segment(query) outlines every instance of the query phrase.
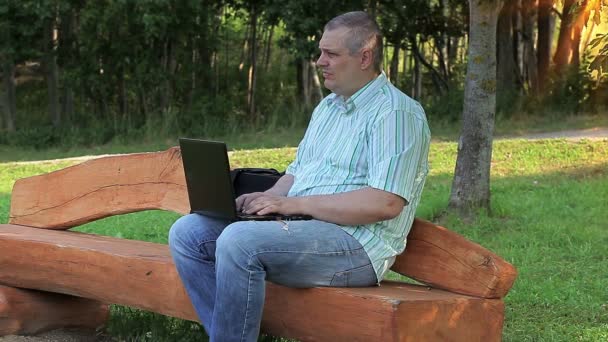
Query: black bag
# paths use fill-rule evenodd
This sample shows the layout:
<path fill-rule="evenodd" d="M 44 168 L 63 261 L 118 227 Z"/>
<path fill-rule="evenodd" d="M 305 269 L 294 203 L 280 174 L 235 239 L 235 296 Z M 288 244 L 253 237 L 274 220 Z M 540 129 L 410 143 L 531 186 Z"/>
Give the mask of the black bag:
<path fill-rule="evenodd" d="M 274 169 L 254 168 L 238 168 L 230 171 L 232 182 L 235 192 L 236 197 L 237 197 L 243 194 L 254 192 L 262 192 L 272 187 L 284 173 L 281 173 Z"/>

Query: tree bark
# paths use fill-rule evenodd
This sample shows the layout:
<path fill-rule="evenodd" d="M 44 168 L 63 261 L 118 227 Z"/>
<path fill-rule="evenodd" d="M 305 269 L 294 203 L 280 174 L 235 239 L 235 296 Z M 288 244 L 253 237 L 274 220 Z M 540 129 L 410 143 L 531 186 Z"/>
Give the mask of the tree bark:
<path fill-rule="evenodd" d="M 589 4 L 588 0 L 584 0 L 583 2 L 579 4 L 580 8 L 577 12 L 575 17 L 573 21 L 572 34 L 572 58 L 571 63 L 572 67 L 578 69 L 580 64 L 580 47 L 582 36 L 582 31 L 586 23 L 589 19 L 590 13 L 587 9 Z"/>
<path fill-rule="evenodd" d="M 422 75 L 421 71 L 419 58 L 418 54 L 412 54 L 413 56 L 413 80 L 414 78 L 413 87 L 413 91 L 412 91 L 414 99 L 418 100 L 421 98 L 422 88 Z"/>
<path fill-rule="evenodd" d="M 311 107 L 312 103 L 309 84 L 310 70 L 309 72 L 310 65 L 307 60 L 301 58 L 300 62 L 301 66 L 301 85 L 303 101 L 306 107 Z"/>
<path fill-rule="evenodd" d="M 521 12 L 522 20 L 522 43 L 523 47 L 522 58 L 522 70 L 524 83 L 527 84 L 527 88 L 534 93 L 538 92 L 537 62 L 533 39 L 534 33 L 534 21 L 532 9 L 537 0 L 522 0 Z"/>
<path fill-rule="evenodd" d="M 250 120 L 253 122 L 257 119 L 256 116 L 255 90 L 257 81 L 257 34 L 257 20 L 258 14 L 255 2 L 253 3 L 251 9 L 250 17 L 251 22 L 250 27 L 251 27 L 250 46 L 250 60 L 248 76 L 248 111 Z"/>
<path fill-rule="evenodd" d="M 44 49 L 45 53 L 44 58 L 44 67 L 47 86 L 48 102 L 48 111 L 49 117 L 54 127 L 59 127 L 61 124 L 58 84 L 58 69 L 55 51 L 55 39 L 54 35 L 55 31 L 55 17 L 44 20 Z"/>
<path fill-rule="evenodd" d="M 389 78 L 393 84 L 396 84 L 398 78 L 398 74 L 399 58 L 401 46 L 400 42 L 396 42 L 393 46 L 393 54 L 390 65 L 389 72 Z"/>
<path fill-rule="evenodd" d="M 266 45 L 264 61 L 264 70 L 267 72 L 269 70 L 271 57 L 271 51 L 273 35 L 275 27 L 273 23 L 270 28 Z"/>
<path fill-rule="evenodd" d="M 481 209 L 490 210 L 490 170 L 496 99 L 496 30 L 498 13 L 501 9 L 502 1 L 498 0 L 475 1 L 471 0 L 469 4 L 470 16 L 470 31 L 469 52 L 465 88 L 462 129 L 458 146 L 458 153 L 449 204 L 450 209 L 457 212 L 461 217 L 466 218 L 473 216 Z"/>
<path fill-rule="evenodd" d="M 15 80 L 14 76 L 15 70 L 15 66 L 13 62 L 4 60 L 2 71 L 3 79 L 4 96 L 1 96 L 2 104 L 4 111 L 4 119 L 7 131 L 11 132 L 15 131 L 16 127 L 16 103 Z"/>
<path fill-rule="evenodd" d="M 573 23 L 571 10 L 575 0 L 564 0 L 564 4 L 561 17 L 561 21 L 557 47 L 553 59 L 555 66 L 555 72 L 560 73 L 570 61 L 572 49 L 572 29 Z"/>
<path fill-rule="evenodd" d="M 551 43 L 552 39 L 551 16 L 552 0 L 539 0 L 538 9 L 538 14 L 537 18 L 538 26 L 537 49 L 537 59 L 538 81 L 538 89 L 545 89 L 551 57 Z"/>
<path fill-rule="evenodd" d="M 314 94 L 314 98 L 315 104 L 320 102 L 324 97 L 319 77 L 317 72 L 316 65 L 315 61 L 311 59 L 309 62 L 310 78 L 312 82 L 311 81 L 311 86 L 312 88 L 311 93 Z"/>
<path fill-rule="evenodd" d="M 424 47 L 421 49 L 419 49 L 415 36 L 410 38 L 412 49 L 412 54 L 416 57 L 415 62 L 421 64 L 430 71 L 433 83 L 440 96 L 450 90 L 446 79 L 433 67 L 432 63 L 428 62 L 423 55 Z M 421 94 L 421 82 L 416 81 L 419 83 L 415 86 L 418 88 L 418 96 L 422 95 Z M 417 74 L 421 76 L 421 72 L 418 68 Z M 420 77 L 417 78 L 420 79 Z"/>
<path fill-rule="evenodd" d="M 164 73 L 162 82 L 162 86 L 160 88 L 160 103 L 161 117 L 165 118 L 163 117 L 168 113 L 171 102 L 172 97 L 171 76 L 171 62 L 173 58 L 172 45 L 170 38 L 166 37 L 163 43 L 163 53 L 161 57 L 161 65 Z"/>
<path fill-rule="evenodd" d="M 73 117 L 74 111 L 74 93 L 70 84 L 65 84 L 63 89 L 63 93 L 61 105 L 62 107 L 61 112 L 61 116 L 68 124 Z"/>
<path fill-rule="evenodd" d="M 497 59 L 497 88 L 499 92 L 515 90 L 518 77 L 518 71 L 515 58 L 514 43 L 515 36 L 512 24 L 512 16 L 517 4 L 515 0 L 506 0 L 505 4 L 499 14 L 497 25 L 496 41 Z"/>

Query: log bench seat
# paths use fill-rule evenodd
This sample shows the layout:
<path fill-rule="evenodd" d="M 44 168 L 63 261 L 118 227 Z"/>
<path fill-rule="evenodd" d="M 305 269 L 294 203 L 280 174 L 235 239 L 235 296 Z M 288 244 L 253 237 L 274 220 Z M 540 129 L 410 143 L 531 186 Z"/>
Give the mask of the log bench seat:
<path fill-rule="evenodd" d="M 120 304 L 189 320 L 198 320 L 178 276 L 166 245 L 68 231 L 71 227 L 112 215 L 148 209 L 165 209 L 184 214 L 189 210 L 179 149 L 173 148 L 163 152 L 133 154 L 100 158 L 54 172 L 17 181 L 13 189 L 9 224 L 0 224 L 0 336 L 8 334 L 32 334 L 59 327 L 77 326 L 92 328 L 103 325 L 108 315 L 107 304 Z M 455 233 L 417 218 L 409 236 L 406 251 L 397 258 L 392 270 L 429 285 L 416 285 L 393 281 L 383 281 L 380 287 L 292 289 L 268 282 L 262 329 L 264 333 L 307 341 L 500 341 L 504 317 L 504 299 L 516 277 L 515 268 L 495 254 Z"/>

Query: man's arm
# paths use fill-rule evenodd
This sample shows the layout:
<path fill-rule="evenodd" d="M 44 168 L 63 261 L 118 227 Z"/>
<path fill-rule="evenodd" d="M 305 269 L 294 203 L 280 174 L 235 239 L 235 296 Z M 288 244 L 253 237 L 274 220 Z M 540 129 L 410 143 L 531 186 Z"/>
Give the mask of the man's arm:
<path fill-rule="evenodd" d="M 281 197 L 267 194 L 257 197 L 244 207 L 246 213 L 263 215 L 273 213 L 291 215 L 298 214 L 309 215 L 319 220 L 344 225 L 362 225 L 391 219 L 399 215 L 407 203 L 405 199 L 392 193 L 369 187 L 357 190 L 329 195 L 317 195 L 297 197 Z"/>
<path fill-rule="evenodd" d="M 294 176 L 290 174 L 285 174 L 277 181 L 273 187 L 265 191 L 267 193 L 280 196 L 286 196 L 291 188 L 294 182 Z"/>

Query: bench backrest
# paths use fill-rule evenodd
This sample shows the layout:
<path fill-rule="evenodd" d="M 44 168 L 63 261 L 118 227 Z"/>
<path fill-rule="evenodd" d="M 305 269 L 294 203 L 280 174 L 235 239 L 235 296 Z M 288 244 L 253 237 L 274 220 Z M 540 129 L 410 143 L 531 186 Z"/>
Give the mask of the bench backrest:
<path fill-rule="evenodd" d="M 18 180 L 15 184 L 12 193 L 9 223 L 47 229 L 66 229 L 109 216 L 153 209 L 161 209 L 183 214 L 190 212 L 179 148 L 175 147 L 161 152 L 131 154 L 99 158 L 50 173 Z M 515 268 L 499 256 L 453 232 L 427 221 L 416 219 L 409 235 L 406 251 L 397 258 L 392 270 L 434 287 L 454 292 L 485 298 L 503 298 L 512 286 L 516 276 Z"/>

